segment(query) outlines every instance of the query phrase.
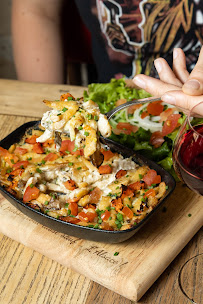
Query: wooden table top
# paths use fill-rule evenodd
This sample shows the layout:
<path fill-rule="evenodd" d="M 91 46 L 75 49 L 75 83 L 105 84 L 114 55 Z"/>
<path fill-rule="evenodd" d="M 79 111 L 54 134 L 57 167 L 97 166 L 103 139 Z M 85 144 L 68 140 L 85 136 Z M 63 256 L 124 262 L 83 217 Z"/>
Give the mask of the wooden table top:
<path fill-rule="evenodd" d="M 61 304 L 65 303 L 76 304 L 111 304 L 115 303 L 124 304 L 129 304 L 133 302 L 113 292 L 68 268 L 63 266 L 33 250 L 22 245 L 10 239 L 4 235 L 0 233 L 0 303 L 3 304 L 49 304 Z M 22 124 L 29 121 L 39 119 L 46 109 L 41 101 L 46 98 L 51 100 L 58 99 L 61 93 L 69 91 L 76 97 L 82 96 L 84 88 L 65 85 L 53 85 L 30 83 L 2 79 L 0 82 L 0 140 L 8 134 Z M 139 301 L 138 303 L 145 303 L 149 304 L 153 303 L 160 304 L 164 303 L 171 304 L 184 304 L 191 303 L 183 294 L 179 288 L 178 279 L 179 272 L 183 264 L 192 257 L 202 252 L 202 230 L 200 230 L 187 245 L 169 266 L 152 286 Z"/>

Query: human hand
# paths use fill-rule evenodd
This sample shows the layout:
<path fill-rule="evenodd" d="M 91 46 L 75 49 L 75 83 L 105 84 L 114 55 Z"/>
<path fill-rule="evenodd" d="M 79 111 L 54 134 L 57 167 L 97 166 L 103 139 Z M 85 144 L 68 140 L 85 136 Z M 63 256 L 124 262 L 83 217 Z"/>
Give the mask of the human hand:
<path fill-rule="evenodd" d="M 174 49 L 173 56 L 173 71 L 169 66 L 166 61 L 162 58 L 156 59 L 154 63 L 160 78 L 160 80 L 144 75 L 137 75 L 133 80 L 135 84 L 144 89 L 151 94 L 155 96 L 160 96 L 162 100 L 168 103 L 175 105 L 181 109 L 186 112 L 191 109 L 197 104 L 203 100 L 203 48 L 202 46 L 197 64 L 195 66 L 192 72 L 189 74 L 186 68 L 186 61 L 184 53 L 181 49 Z"/>

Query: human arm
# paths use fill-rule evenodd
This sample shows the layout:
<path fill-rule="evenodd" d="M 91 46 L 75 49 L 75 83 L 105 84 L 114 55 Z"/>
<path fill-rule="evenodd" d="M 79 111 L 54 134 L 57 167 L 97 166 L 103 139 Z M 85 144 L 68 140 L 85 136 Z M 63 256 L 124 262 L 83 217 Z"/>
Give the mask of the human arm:
<path fill-rule="evenodd" d="M 186 69 L 185 55 L 181 49 L 174 49 L 173 56 L 173 70 L 169 67 L 166 61 L 162 58 L 155 60 L 155 66 L 159 75 L 160 80 L 144 75 L 139 75 L 135 76 L 134 80 L 135 84 L 146 90 L 148 92 L 155 96 L 160 96 L 163 101 L 173 104 L 181 108 L 186 111 L 190 110 L 194 106 L 201 101 L 203 101 L 203 48 L 202 46 L 197 64 L 195 66 L 192 72 L 189 74 Z"/>
<path fill-rule="evenodd" d="M 44 1 L 38 0 L 12 0 L 12 38 L 14 58 L 17 74 L 19 80 L 28 81 L 50 83 L 64 83 L 64 70 L 63 49 L 60 28 L 60 13 L 62 6 L 62 0 L 48 0 Z"/>

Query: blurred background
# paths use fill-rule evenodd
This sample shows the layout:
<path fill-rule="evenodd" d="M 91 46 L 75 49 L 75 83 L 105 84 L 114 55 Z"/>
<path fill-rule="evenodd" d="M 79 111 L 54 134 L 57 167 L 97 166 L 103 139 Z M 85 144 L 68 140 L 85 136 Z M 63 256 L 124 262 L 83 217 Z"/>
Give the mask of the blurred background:
<path fill-rule="evenodd" d="M 0 78 L 12 79 L 16 79 L 16 76 L 14 63 L 12 51 L 11 32 L 11 4 L 12 0 L 0 0 Z"/>
<path fill-rule="evenodd" d="M 76 45 L 79 43 L 83 43 L 82 53 L 78 53 L 75 49 L 67 48 L 67 46 L 63 46 L 68 50 L 66 61 L 67 69 L 67 78 L 66 83 L 74 85 L 80 85 L 87 86 L 87 84 L 92 82 L 96 82 L 97 76 L 96 69 L 93 63 L 91 52 L 91 38 L 90 34 L 84 25 L 79 15 L 76 7 L 73 0 L 69 1 L 64 1 L 64 14 L 71 9 L 72 13 L 72 18 L 77 20 L 77 29 L 78 36 L 72 30 L 70 32 L 72 19 L 70 18 L 65 18 L 66 22 L 63 26 L 64 35 L 66 35 L 75 43 L 72 45 Z M 14 62 L 12 50 L 11 23 L 11 8 L 12 0 L 0 0 L 0 78 L 11 79 L 17 79 Z"/>

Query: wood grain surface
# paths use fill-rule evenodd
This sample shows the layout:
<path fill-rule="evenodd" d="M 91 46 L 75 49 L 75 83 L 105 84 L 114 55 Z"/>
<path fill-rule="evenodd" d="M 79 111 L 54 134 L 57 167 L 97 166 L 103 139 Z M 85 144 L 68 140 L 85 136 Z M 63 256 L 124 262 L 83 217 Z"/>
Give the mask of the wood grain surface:
<path fill-rule="evenodd" d="M 126 304 L 135 303 L 100 285 L 92 281 L 88 278 L 60 264 L 30 248 L 28 248 L 0 233 L 1 244 L 0 242 L 0 303 L 5 304 L 16 304 L 27 303 L 25 304 L 69 303 L 73 304 L 80 303 L 88 304 L 115 303 L 124 303 Z M 200 230 L 168 267 L 151 287 L 137 303 L 155 303 L 160 304 L 164 303 L 171 304 L 184 304 L 191 303 L 182 293 L 178 284 L 178 274 L 182 265 L 190 258 L 202 252 L 202 230 Z M 12 87 L 12 81 L 0 81 L 0 113 L 4 114 L 6 106 L 1 112 L 2 101 L 1 90 L 6 84 L 8 89 L 3 91 L 3 96 L 9 95 L 9 90 L 14 91 L 9 98 L 12 102 L 7 109 L 7 115 L 0 115 L 0 138 L 4 137 L 17 127 L 28 121 L 37 119 L 39 116 L 30 111 L 29 116 L 26 111 L 29 110 L 29 105 L 22 103 L 26 113 L 20 115 L 20 111 L 16 111 L 15 115 L 11 115 L 10 106 L 15 108 L 15 95 L 14 88 L 18 91 L 16 95 L 20 96 L 20 90 L 22 96 L 28 89 L 30 98 L 34 95 L 37 89 L 37 96 L 42 96 L 43 85 L 41 88 L 35 84 L 33 88 L 34 92 L 30 91 L 30 86 L 26 87 L 26 84 L 19 83 L 19 87 L 15 81 Z M 190 191 L 188 189 L 183 191 L 183 198 L 187 196 Z M 125 281 L 120 280 L 121 288 L 125 290 Z M 59 85 L 54 89 L 59 91 Z M 71 88 L 65 86 L 65 90 Z M 186 213 L 191 212 L 186 209 Z M 74 269 L 78 268 L 73 265 Z M 193 220 L 195 218 L 189 217 Z"/>

